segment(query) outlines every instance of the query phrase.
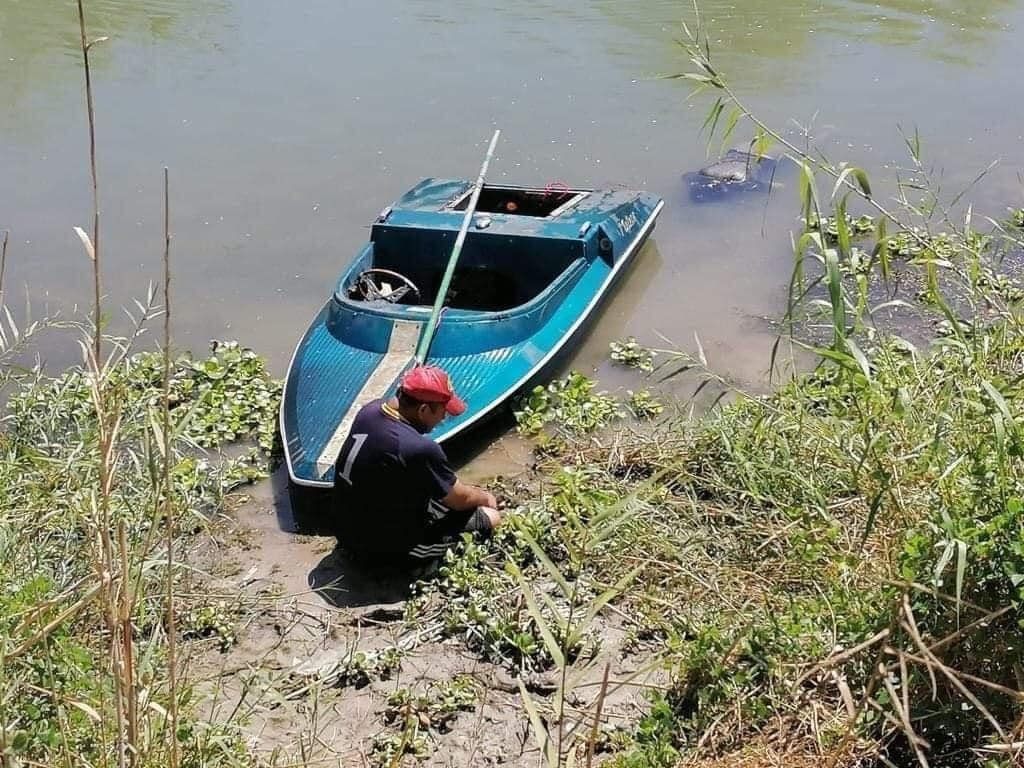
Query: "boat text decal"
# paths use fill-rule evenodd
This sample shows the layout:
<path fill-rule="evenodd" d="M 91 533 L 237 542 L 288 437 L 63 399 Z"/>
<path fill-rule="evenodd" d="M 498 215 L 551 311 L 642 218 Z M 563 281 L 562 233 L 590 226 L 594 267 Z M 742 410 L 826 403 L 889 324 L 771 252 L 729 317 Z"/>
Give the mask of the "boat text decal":
<path fill-rule="evenodd" d="M 617 217 L 613 217 L 619 230 L 620 234 L 625 235 L 631 231 L 638 223 L 638 218 L 636 212 L 634 211 L 621 218 Z"/>

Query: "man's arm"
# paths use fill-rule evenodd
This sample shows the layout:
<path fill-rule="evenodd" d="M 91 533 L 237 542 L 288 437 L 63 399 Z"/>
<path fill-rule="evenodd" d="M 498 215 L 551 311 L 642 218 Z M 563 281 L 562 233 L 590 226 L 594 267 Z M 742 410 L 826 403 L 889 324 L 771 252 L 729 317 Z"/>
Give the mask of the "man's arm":
<path fill-rule="evenodd" d="M 493 494 L 478 487 L 464 483 L 457 478 L 449 493 L 440 501 L 452 510 L 463 511 L 480 507 L 486 507 L 497 508 L 497 502 Z"/>

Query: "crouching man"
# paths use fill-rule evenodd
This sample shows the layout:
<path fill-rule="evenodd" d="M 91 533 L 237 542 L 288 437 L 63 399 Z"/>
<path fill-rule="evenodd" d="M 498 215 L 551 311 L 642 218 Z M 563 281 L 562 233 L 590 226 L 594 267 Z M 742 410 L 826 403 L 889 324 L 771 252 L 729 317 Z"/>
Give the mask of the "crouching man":
<path fill-rule="evenodd" d="M 339 544 L 351 554 L 372 561 L 385 561 L 419 567 L 443 555 L 467 531 L 479 539 L 487 539 L 501 520 L 494 494 L 458 480 L 441 446 L 427 435 L 448 415 L 457 416 L 464 412 L 467 405 L 454 393 L 448 374 L 439 367 L 426 365 L 412 368 L 402 378 L 395 398 L 374 400 L 359 410 L 336 460 L 333 500 L 333 516 Z"/>

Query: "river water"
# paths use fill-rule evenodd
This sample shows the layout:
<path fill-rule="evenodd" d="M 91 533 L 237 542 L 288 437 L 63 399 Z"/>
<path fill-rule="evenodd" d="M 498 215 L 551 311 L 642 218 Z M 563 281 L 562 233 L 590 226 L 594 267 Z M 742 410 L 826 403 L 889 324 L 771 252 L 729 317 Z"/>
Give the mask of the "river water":
<path fill-rule="evenodd" d="M 93 48 L 103 232 L 104 283 L 111 317 L 162 278 L 162 168 L 171 168 L 174 333 L 178 346 L 202 352 L 212 338 L 236 338 L 266 354 L 276 375 L 283 375 L 292 347 L 381 208 L 424 176 L 475 177 L 491 132 L 503 131 L 489 179 L 528 184 L 621 185 L 651 189 L 668 201 L 653 239 L 571 363 L 613 387 L 625 382 L 606 362 L 609 341 L 633 334 L 646 344 L 694 349 L 697 334 L 714 369 L 753 387 L 763 383 L 773 335 L 765 319 L 783 312 L 798 201 L 792 177 L 770 196 L 756 195 L 720 205 L 690 202 L 680 176 L 709 162 L 701 131 L 709 100 L 688 98 L 688 83 L 661 77 L 691 68 L 676 41 L 691 10 L 689 2 L 585 0 L 373 0 L 87 0 L 90 35 L 110 37 Z M 804 125 L 827 156 L 863 166 L 882 189 L 908 161 L 902 134 L 920 130 L 927 162 L 952 195 L 995 160 L 1000 162 L 971 193 L 978 212 L 998 217 L 1022 201 L 1022 126 L 1017 116 L 1024 92 L 1018 55 L 1024 40 L 1024 3 L 1018 0 L 742 1 L 701 4 L 715 62 L 755 113 L 795 138 Z M 75 3 L 64 0 L 0 0 L 0 229 L 11 230 L 4 284 L 6 302 L 20 315 L 29 292 L 34 314 L 58 310 L 67 318 L 91 302 L 90 266 L 71 228 L 91 224 L 86 122 Z M 44 339 L 40 348 L 53 366 L 76 360 L 79 352 L 67 334 Z"/>

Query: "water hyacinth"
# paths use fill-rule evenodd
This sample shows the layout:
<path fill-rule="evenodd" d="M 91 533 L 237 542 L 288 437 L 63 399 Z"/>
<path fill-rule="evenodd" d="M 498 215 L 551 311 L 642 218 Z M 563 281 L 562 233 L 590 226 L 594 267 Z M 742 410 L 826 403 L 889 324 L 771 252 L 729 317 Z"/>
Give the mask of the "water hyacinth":
<path fill-rule="evenodd" d="M 264 359 L 236 342 L 214 342 L 211 356 L 197 360 L 186 354 L 174 360 L 170 382 L 170 400 L 173 432 L 182 445 L 198 448 L 222 448 L 239 441 L 253 444 L 252 460 L 266 471 L 270 466 L 276 432 L 276 414 L 282 385 L 269 377 Z M 8 437 L 23 446 L 43 446 L 56 457 L 72 451 L 77 442 L 67 436 L 85 438 L 94 428 L 94 410 L 90 395 L 91 381 L 84 371 L 74 368 L 53 379 L 40 378 L 11 397 L 6 422 Z M 109 385 L 119 395 L 122 411 L 120 435 L 127 445 L 142 446 L 163 397 L 163 357 L 157 352 L 133 354 L 110 372 Z"/>
<path fill-rule="evenodd" d="M 520 432 L 525 435 L 537 435 L 548 423 L 559 430 L 574 433 L 587 433 L 606 426 L 614 420 L 625 416 L 624 412 L 616 398 L 604 392 L 594 392 L 596 382 L 577 372 L 573 372 L 568 376 L 544 386 L 538 386 L 519 400 L 515 414 Z"/>

